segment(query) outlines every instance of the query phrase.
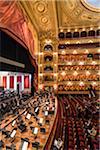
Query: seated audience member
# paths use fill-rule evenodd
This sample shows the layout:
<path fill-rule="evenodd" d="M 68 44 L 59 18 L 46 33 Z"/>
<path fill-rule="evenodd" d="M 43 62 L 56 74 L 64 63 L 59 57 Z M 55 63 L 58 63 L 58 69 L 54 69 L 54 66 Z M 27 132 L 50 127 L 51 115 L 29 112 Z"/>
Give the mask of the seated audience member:
<path fill-rule="evenodd" d="M 61 138 L 57 138 L 59 139 L 57 141 L 55 138 L 54 145 L 57 149 L 58 150 L 60 150 L 63 145 L 63 140 L 62 142 Z"/>
<path fill-rule="evenodd" d="M 92 122 L 90 118 L 86 123 L 85 121 L 85 127 L 87 130 L 91 130 L 92 128 L 93 123 Z"/>
<path fill-rule="evenodd" d="M 82 117 L 81 116 L 81 112 L 82 108 L 79 104 L 80 103 L 77 103 L 76 108 L 76 113 L 78 118 Z"/>
<path fill-rule="evenodd" d="M 97 134 L 97 131 L 95 126 L 93 126 L 91 130 L 88 130 L 89 133 L 92 139 L 93 138 L 94 139 Z"/>
<path fill-rule="evenodd" d="M 85 106 L 85 109 L 84 116 L 87 120 L 88 119 L 93 116 L 90 115 L 92 115 L 90 110 L 89 110 L 87 106 Z"/>
<path fill-rule="evenodd" d="M 70 106 L 69 103 L 66 107 L 66 110 L 68 110 Z"/>

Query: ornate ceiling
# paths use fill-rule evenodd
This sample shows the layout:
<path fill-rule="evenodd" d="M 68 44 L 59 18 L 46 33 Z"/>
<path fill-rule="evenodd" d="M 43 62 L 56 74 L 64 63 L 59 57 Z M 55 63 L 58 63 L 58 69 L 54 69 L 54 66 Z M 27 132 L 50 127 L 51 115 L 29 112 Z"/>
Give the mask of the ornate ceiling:
<path fill-rule="evenodd" d="M 20 1 L 19 3 L 29 20 L 33 25 L 37 31 L 39 36 L 40 35 L 43 34 L 49 36 L 49 34 L 51 34 L 56 35 L 59 29 L 66 29 L 77 28 L 81 28 L 90 27 L 99 26 L 100 14 L 100 9 L 92 8 L 86 3 L 86 0 L 41 0 L 35 0 L 31 1 L 31 0 L 29 1 Z"/>
<path fill-rule="evenodd" d="M 97 12 L 95 11 L 90 10 L 89 7 L 85 7 L 84 2 L 85 1 L 79 0 L 65 0 L 67 1 L 62 1 L 56 2 L 57 4 L 58 19 L 59 27 L 67 29 L 66 28 L 68 27 L 69 28 L 73 27 L 72 28 L 82 27 L 80 28 L 84 27 L 89 26 L 87 27 L 91 26 L 94 26 L 98 24 L 99 24 L 100 12 L 99 14 L 97 10 Z"/>
<path fill-rule="evenodd" d="M 97 9 L 93 7 L 86 2 L 88 0 L 19 0 L 13 0 L 11 1 L 8 0 L 4 1 L 0 1 L 0 28 L 2 27 L 12 32 L 14 36 L 19 38 L 15 39 L 18 41 L 26 47 L 27 46 L 33 58 L 40 48 L 41 40 L 46 39 L 51 39 L 56 41 L 58 34 L 59 30 L 62 29 L 66 30 L 73 29 L 73 30 L 83 28 L 89 27 L 93 28 L 98 27 L 100 26 L 99 17 L 100 19 L 100 10 L 98 7 Z"/>
<path fill-rule="evenodd" d="M 48 36 L 50 36 L 52 34 L 53 37 L 57 32 L 58 27 L 57 22 L 57 18 L 56 5 L 55 1 L 45 0 L 34 0 L 32 1 L 22 1 L 18 2 L 21 7 L 25 13 L 25 14 L 28 18 L 29 20 L 35 28 L 37 32 L 39 37 L 41 37 L 41 35 Z"/>

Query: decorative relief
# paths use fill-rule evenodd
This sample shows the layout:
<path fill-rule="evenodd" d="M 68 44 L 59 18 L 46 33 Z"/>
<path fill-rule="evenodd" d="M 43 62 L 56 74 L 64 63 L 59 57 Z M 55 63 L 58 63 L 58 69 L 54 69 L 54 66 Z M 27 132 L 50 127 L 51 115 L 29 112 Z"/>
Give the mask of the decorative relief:
<path fill-rule="evenodd" d="M 39 34 L 39 39 L 42 40 L 48 39 L 52 39 L 52 41 L 55 41 L 56 40 L 54 32 L 50 30 L 49 29 L 46 33 L 45 31 L 40 33 Z"/>
<path fill-rule="evenodd" d="M 34 7 L 36 12 L 41 14 L 42 12 L 42 14 L 46 12 L 47 12 L 47 3 L 43 1 L 37 1 L 34 3 Z"/>
<path fill-rule="evenodd" d="M 84 26 L 91 25 L 91 24 L 94 25 L 98 23 L 100 19 L 99 20 L 100 16 L 100 13 L 98 13 L 91 11 L 82 5 L 81 1 L 79 0 L 65 0 L 67 1 L 62 1 L 58 2 L 60 1 L 57 2 L 58 14 L 59 27 L 65 28 L 73 26 L 82 26 L 84 23 Z"/>
<path fill-rule="evenodd" d="M 69 0 L 61 2 L 64 4 L 62 5 L 66 7 L 64 8 L 70 8 L 72 10 L 75 8 L 76 2 L 75 0 Z"/>
<path fill-rule="evenodd" d="M 65 27 L 65 25 L 68 26 L 68 24 L 74 24 L 73 21 L 74 20 L 70 20 L 72 19 L 67 16 L 66 15 L 63 11 L 62 16 L 62 23 Z"/>
<path fill-rule="evenodd" d="M 41 21 L 43 24 L 47 24 L 49 21 L 49 20 L 47 16 L 43 16 L 41 17 Z"/>
<path fill-rule="evenodd" d="M 76 16 L 80 15 L 82 11 L 82 9 L 81 8 L 77 8 L 75 12 L 74 12 Z"/>
<path fill-rule="evenodd" d="M 85 14 L 85 13 L 81 15 L 81 19 L 90 20 L 91 21 L 92 20 L 94 22 L 98 20 L 100 18 L 97 16 L 95 16 L 87 14 Z"/>
<path fill-rule="evenodd" d="M 37 8 L 37 11 L 40 12 L 40 13 L 45 11 L 45 5 L 43 3 L 39 3 L 36 8 Z"/>

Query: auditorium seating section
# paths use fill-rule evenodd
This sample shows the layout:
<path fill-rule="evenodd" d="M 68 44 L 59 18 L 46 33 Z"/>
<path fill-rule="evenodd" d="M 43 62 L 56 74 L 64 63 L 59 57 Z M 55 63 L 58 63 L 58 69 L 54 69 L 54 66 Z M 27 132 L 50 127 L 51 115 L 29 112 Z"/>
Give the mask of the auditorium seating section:
<path fill-rule="evenodd" d="M 86 86 L 85 84 L 81 86 L 79 85 L 75 85 L 77 84 L 71 85 L 69 86 L 65 84 L 66 85 L 62 84 L 58 86 L 58 90 L 61 91 L 87 91 L 88 92 L 87 84 Z M 99 91 L 100 87 L 100 85 L 96 85 L 95 88 L 95 90 Z"/>
<path fill-rule="evenodd" d="M 82 61 L 91 60 L 93 58 L 91 57 L 89 58 L 87 54 L 69 54 L 63 55 L 59 54 L 58 58 L 59 57 L 58 63 L 59 62 L 60 63 L 61 62 L 74 61 Z M 75 52 L 77 53 L 76 50 Z"/>
<path fill-rule="evenodd" d="M 60 115 L 57 128 L 57 132 L 55 134 L 55 139 L 59 138 L 60 136 L 64 143 L 63 149 L 66 150 L 99 150 L 99 125 L 98 127 L 99 122 L 98 117 L 99 119 L 99 112 L 98 105 L 100 105 L 99 101 L 99 97 L 97 96 L 94 98 L 88 98 L 88 95 L 60 95 L 59 97 L 58 95 L 59 103 L 60 103 L 59 108 L 61 105 L 63 116 L 63 118 L 61 114 Z M 87 125 L 90 120 L 91 124 L 90 122 L 91 129 L 95 125 L 96 133 L 94 136 L 90 134 L 89 130 L 89 126 Z M 77 111 L 77 106 L 81 108 L 81 109 Z M 65 130 L 65 135 L 63 137 L 63 132 Z M 61 125 L 62 123 L 63 125 L 62 127 Z M 59 125 L 60 122 L 60 126 Z M 63 128 L 65 127 L 65 129 Z M 53 145 L 52 146 L 53 148 Z"/>
<path fill-rule="evenodd" d="M 59 65 L 59 71 L 63 71 L 66 70 L 64 71 L 73 70 L 84 70 L 82 71 L 87 70 L 95 70 L 93 71 L 99 70 L 99 65 L 78 65 L 80 66 L 74 65 L 73 66 L 67 65 L 68 66 L 62 65 L 64 66 Z"/>
<path fill-rule="evenodd" d="M 69 43 L 71 44 L 64 43 L 64 40 L 62 41 L 59 40 L 58 51 L 59 51 L 58 56 L 58 75 L 57 79 L 58 83 L 58 93 L 64 92 L 62 93 L 64 93 L 68 91 L 77 91 L 86 92 L 88 91 L 88 87 L 91 85 L 93 86 L 95 90 L 99 91 L 99 83 L 100 79 L 99 74 L 99 57 L 100 55 L 98 50 L 99 46 L 99 43 L 81 43 L 77 44 Z"/>
<path fill-rule="evenodd" d="M 38 149 L 55 150 L 54 143 L 55 139 L 61 138 L 63 142 L 62 149 L 67 150 L 99 150 L 99 125 L 98 127 L 99 122 L 98 117 L 99 119 L 99 112 L 100 102 L 99 97 L 96 93 L 96 96 L 89 98 L 89 95 L 69 94 L 63 95 L 65 94 L 58 95 L 58 99 L 57 102 L 53 92 L 45 92 L 41 91 L 35 93 L 34 98 L 29 95 L 23 93 L 23 94 L 18 96 L 16 92 L 12 91 L 6 91 L 0 94 L 0 108 L 1 106 L 0 113 L 0 141 L 1 147 L 19 150 L 19 148 L 23 149 L 26 141 L 29 150 L 33 148 Z M 5 109 L 1 108 L 5 106 Z"/>
<path fill-rule="evenodd" d="M 59 77 L 58 81 L 62 81 L 60 82 L 65 81 L 99 81 L 100 79 L 99 80 L 100 76 L 97 74 L 92 74 L 90 75 L 82 74 L 83 73 L 77 75 L 77 76 L 69 74 L 65 76 L 61 75 L 59 75 Z"/>

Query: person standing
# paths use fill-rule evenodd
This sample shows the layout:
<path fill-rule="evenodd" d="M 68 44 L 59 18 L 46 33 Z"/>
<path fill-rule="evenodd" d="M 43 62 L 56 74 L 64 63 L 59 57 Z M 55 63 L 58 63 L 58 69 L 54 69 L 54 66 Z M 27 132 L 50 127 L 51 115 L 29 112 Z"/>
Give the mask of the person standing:
<path fill-rule="evenodd" d="M 91 96 L 95 97 L 95 93 L 93 88 L 91 84 L 88 88 L 89 94 L 89 98 L 93 97 Z"/>

